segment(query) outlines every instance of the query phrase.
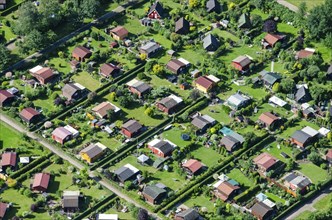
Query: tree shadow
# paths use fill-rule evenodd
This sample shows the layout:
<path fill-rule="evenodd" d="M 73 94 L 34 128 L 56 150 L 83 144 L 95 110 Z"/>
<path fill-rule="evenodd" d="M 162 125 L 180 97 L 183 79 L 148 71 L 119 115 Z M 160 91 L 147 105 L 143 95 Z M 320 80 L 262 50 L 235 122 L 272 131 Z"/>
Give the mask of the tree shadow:
<path fill-rule="evenodd" d="M 50 185 L 48 188 L 48 193 L 52 193 L 54 194 L 58 191 L 60 186 L 60 182 L 58 181 L 51 180 Z"/>

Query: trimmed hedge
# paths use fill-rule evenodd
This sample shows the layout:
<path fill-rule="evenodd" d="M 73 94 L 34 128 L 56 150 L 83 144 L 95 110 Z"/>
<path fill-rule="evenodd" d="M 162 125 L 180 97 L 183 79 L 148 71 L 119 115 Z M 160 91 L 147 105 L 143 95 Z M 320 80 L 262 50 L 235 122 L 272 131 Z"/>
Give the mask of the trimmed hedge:
<path fill-rule="evenodd" d="M 33 161 L 27 165 L 25 166 L 21 169 L 11 174 L 10 177 L 14 179 L 27 172 L 31 169 L 39 164 L 43 161 L 48 160 L 53 154 L 54 153 L 50 153 L 45 156 L 43 156 Z"/>
<path fill-rule="evenodd" d="M 252 196 L 256 195 L 259 190 L 260 190 L 260 186 L 259 185 L 255 185 L 244 192 L 234 197 L 234 199 L 238 204 L 238 202 L 240 203 L 245 201 L 248 200 L 248 196 L 250 198 L 252 198 Z"/>
<path fill-rule="evenodd" d="M 46 167 L 51 164 L 51 161 L 49 160 L 45 160 L 45 161 L 41 163 L 32 169 L 22 175 L 15 180 L 18 182 L 22 182 L 27 179 L 30 178 L 30 175 L 39 171 L 39 169 L 44 169 L 42 168 Z"/>

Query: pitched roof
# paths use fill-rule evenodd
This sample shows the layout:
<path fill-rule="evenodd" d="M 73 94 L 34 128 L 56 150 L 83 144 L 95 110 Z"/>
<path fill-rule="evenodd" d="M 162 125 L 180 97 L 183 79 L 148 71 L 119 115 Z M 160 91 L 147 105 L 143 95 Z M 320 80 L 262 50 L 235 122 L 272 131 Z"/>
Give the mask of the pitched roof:
<path fill-rule="evenodd" d="M 311 137 L 317 136 L 319 133 L 317 130 L 312 128 L 313 127 L 307 126 L 302 129 L 300 130 L 307 134 Z"/>
<path fill-rule="evenodd" d="M 96 144 L 90 144 L 89 146 L 80 151 L 80 154 L 83 153 L 87 154 L 89 158 L 93 158 L 97 156 L 104 151 L 105 148 L 100 147 L 100 145 Z"/>
<path fill-rule="evenodd" d="M 148 84 L 142 81 L 141 81 L 134 79 L 132 80 L 125 85 L 129 85 L 127 86 L 132 87 L 134 88 L 141 93 L 143 93 L 151 89 L 151 86 Z"/>
<path fill-rule="evenodd" d="M 200 169 L 201 169 L 203 165 L 202 164 L 200 161 L 193 159 L 188 160 L 185 164 L 184 162 L 183 166 L 184 167 L 188 168 L 191 172 L 195 173 L 196 172 Z"/>
<path fill-rule="evenodd" d="M 242 56 L 239 56 L 233 60 L 232 61 L 232 62 L 240 64 L 243 68 L 244 67 L 250 64 L 251 62 L 251 60 L 246 56 L 240 55 Z"/>
<path fill-rule="evenodd" d="M 219 0 L 208 0 L 206 3 L 206 8 L 207 12 L 210 12 L 214 11 L 218 13 L 221 11 L 221 7 L 219 2 L 217 1 Z"/>
<path fill-rule="evenodd" d="M 178 102 L 172 98 L 170 97 L 166 97 L 162 99 L 157 103 L 159 103 L 163 105 L 167 108 L 169 109 L 174 107 L 178 105 Z"/>
<path fill-rule="evenodd" d="M 1 165 L 2 166 L 14 166 L 12 167 L 16 166 L 17 154 L 14 152 L 6 152 L 2 154 Z"/>
<path fill-rule="evenodd" d="M 122 38 L 128 35 L 128 31 L 125 27 L 121 26 L 118 26 L 114 28 L 110 31 L 115 34 L 121 38 Z"/>
<path fill-rule="evenodd" d="M 1 202 L 0 203 L 0 218 L 3 218 L 5 215 L 7 210 L 8 204 Z"/>
<path fill-rule="evenodd" d="M 36 76 L 43 78 L 45 80 L 53 77 L 54 74 L 53 73 L 52 69 L 48 67 L 43 67 L 43 68 L 34 73 L 32 73 Z"/>
<path fill-rule="evenodd" d="M 259 116 L 259 120 L 268 125 L 270 125 L 275 122 L 275 121 L 279 119 L 278 117 L 273 114 L 269 112 L 265 112 L 263 113 Z"/>
<path fill-rule="evenodd" d="M 160 2 L 158 1 L 156 1 L 151 7 L 148 14 L 152 13 L 155 9 L 157 13 L 158 13 L 161 18 L 163 15 L 164 10 Z"/>
<path fill-rule="evenodd" d="M 206 89 L 210 88 L 214 83 L 213 81 L 212 81 L 208 78 L 204 76 L 201 76 L 195 80 L 195 83 L 205 88 Z"/>
<path fill-rule="evenodd" d="M 25 118 L 26 119 L 30 121 L 33 117 L 40 115 L 40 113 L 33 108 L 29 107 L 28 108 L 24 108 L 20 113 L 20 116 Z"/>
<path fill-rule="evenodd" d="M 326 154 L 327 159 L 328 158 L 332 158 L 332 149 L 329 149 Z"/>
<path fill-rule="evenodd" d="M 203 48 L 206 49 L 211 45 L 212 45 L 216 48 L 218 48 L 220 46 L 220 42 L 218 40 L 214 35 L 210 34 L 208 34 L 203 40 Z"/>
<path fill-rule="evenodd" d="M 148 54 L 157 50 L 162 47 L 157 43 L 152 41 L 149 42 L 139 48 L 144 51 Z"/>
<path fill-rule="evenodd" d="M 301 50 L 296 53 L 296 57 L 299 59 L 301 59 L 309 57 L 314 54 L 315 50 L 314 49 L 306 48 L 302 50 Z"/>
<path fill-rule="evenodd" d="M 134 133 L 139 131 L 142 127 L 142 126 L 138 121 L 134 120 L 130 120 L 128 121 L 122 125 L 122 129 L 123 128 L 127 130 L 131 133 Z"/>
<path fill-rule="evenodd" d="M 78 191 L 64 191 L 63 194 L 63 207 L 66 208 L 78 208 L 79 206 L 79 198 L 80 192 Z"/>
<path fill-rule="evenodd" d="M 155 185 L 149 185 L 144 188 L 143 193 L 154 199 L 158 198 L 161 195 L 167 192 L 165 191 L 167 190 L 158 187 Z"/>
<path fill-rule="evenodd" d="M 14 96 L 14 95 L 10 93 L 6 90 L 0 90 L 0 103 L 2 103 L 8 99 L 11 98 L 15 97 Z"/>
<path fill-rule="evenodd" d="M 295 95 L 295 99 L 297 102 L 301 101 L 302 98 L 306 96 L 310 97 L 308 96 L 310 96 L 308 89 L 307 89 L 303 86 L 301 86 L 297 91 Z"/>
<path fill-rule="evenodd" d="M 251 24 L 250 17 L 246 14 L 245 13 L 241 15 L 238 21 L 238 27 L 241 28 L 251 28 Z"/>
<path fill-rule="evenodd" d="M 37 173 L 38 174 L 35 174 L 33 183 L 32 187 L 34 188 L 37 187 L 41 187 L 45 189 L 47 189 L 49 184 L 50 178 L 50 174 L 48 173 Z"/>
<path fill-rule="evenodd" d="M 66 97 L 70 99 L 77 91 L 81 90 L 81 88 L 80 88 L 73 83 L 67 83 L 69 84 L 65 84 L 65 85 L 62 89 L 62 94 Z"/>
<path fill-rule="evenodd" d="M 264 38 L 265 41 L 271 46 L 272 46 L 280 40 L 284 38 L 284 36 L 280 35 L 267 33 L 267 34 Z"/>
<path fill-rule="evenodd" d="M 298 130 L 294 132 L 291 136 L 291 138 L 292 138 L 301 143 L 305 143 L 307 140 L 311 138 L 311 136 L 301 130 Z"/>
<path fill-rule="evenodd" d="M 102 118 L 106 116 L 108 111 L 110 110 L 114 110 L 114 112 L 118 112 L 120 109 L 111 103 L 109 102 L 103 102 L 99 104 L 92 109 L 92 111 L 96 113 L 101 117 L 102 117 Z"/>
<path fill-rule="evenodd" d="M 82 46 L 77 46 L 73 51 L 72 53 L 75 54 L 80 57 L 84 57 L 88 55 L 89 54 L 91 54 L 91 51 L 88 49 Z"/>
<path fill-rule="evenodd" d="M 310 185 L 311 184 L 310 180 L 306 177 L 300 176 L 295 176 L 297 177 L 293 179 L 289 182 L 293 185 L 301 189 Z"/>
<path fill-rule="evenodd" d="M 255 203 L 255 204 L 251 209 L 254 214 L 262 217 L 266 215 L 268 212 L 273 210 L 273 209 L 266 205 L 262 202 L 257 202 L 259 203 Z"/>
<path fill-rule="evenodd" d="M 184 220 L 195 220 L 199 218 L 199 215 L 195 209 L 191 208 L 188 209 L 177 214 L 176 213 L 176 217 L 180 217 Z"/>
<path fill-rule="evenodd" d="M 263 80 L 271 85 L 272 85 L 277 81 L 282 78 L 281 77 L 281 76 L 273 72 L 266 72 L 268 73 L 264 74 L 262 78 Z"/>
<path fill-rule="evenodd" d="M 175 32 L 178 33 L 178 32 L 182 34 L 182 33 L 184 34 L 189 32 L 189 21 L 188 21 L 183 17 L 182 17 L 176 21 L 175 26 Z"/>
<path fill-rule="evenodd" d="M 185 66 L 186 66 L 186 65 L 177 59 L 172 59 L 167 63 L 167 67 L 173 71 L 177 71 L 176 72 L 181 68 Z"/>
<path fill-rule="evenodd" d="M 247 97 L 245 97 L 238 93 L 231 95 L 227 100 L 227 102 L 231 103 L 237 106 L 242 105 L 240 104 L 246 101 L 249 100 Z"/>
<path fill-rule="evenodd" d="M 100 68 L 101 73 L 106 76 L 109 76 L 113 74 L 115 70 L 116 71 L 119 70 L 119 66 L 118 68 L 116 65 L 109 63 L 104 63 L 106 64 L 102 64 Z"/>
<path fill-rule="evenodd" d="M 204 129 L 203 128 L 211 123 L 212 122 L 208 120 L 202 116 L 199 115 L 197 116 L 192 120 L 191 124 L 192 124 L 196 127 L 200 129 Z"/>
<path fill-rule="evenodd" d="M 223 182 L 217 187 L 218 191 L 225 195 L 226 197 L 226 201 L 227 199 L 231 194 L 232 193 L 236 190 L 240 188 L 239 186 L 235 186 L 230 183 L 226 181 Z"/>
<path fill-rule="evenodd" d="M 129 179 L 139 172 L 139 170 L 129 164 L 125 164 L 127 165 L 123 166 L 113 172 L 119 177 L 117 178 L 121 179 L 119 180 L 124 182 Z"/>
<path fill-rule="evenodd" d="M 169 142 L 161 140 L 162 141 L 160 141 L 153 146 L 153 147 L 158 149 L 166 155 L 171 153 L 172 152 L 174 148 Z"/>
<path fill-rule="evenodd" d="M 255 158 L 253 159 L 254 163 L 266 169 L 266 170 L 273 166 L 276 162 L 277 164 L 278 159 L 277 159 L 269 154 L 265 152 L 261 154 Z"/>
<path fill-rule="evenodd" d="M 68 136 L 72 135 L 72 133 L 65 128 L 63 127 L 59 127 L 55 129 L 52 133 L 52 135 L 53 135 L 63 140 Z"/>
<path fill-rule="evenodd" d="M 221 140 L 220 143 L 225 146 L 225 147 L 228 151 L 232 151 L 233 147 L 237 144 L 241 142 L 240 141 L 233 137 L 229 135 L 224 136 Z"/>

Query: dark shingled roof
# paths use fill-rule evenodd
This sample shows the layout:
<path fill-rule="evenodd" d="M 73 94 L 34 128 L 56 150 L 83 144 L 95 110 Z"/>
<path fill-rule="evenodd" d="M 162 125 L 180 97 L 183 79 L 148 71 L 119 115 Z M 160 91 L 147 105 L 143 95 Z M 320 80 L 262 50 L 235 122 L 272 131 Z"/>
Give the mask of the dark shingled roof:
<path fill-rule="evenodd" d="M 268 212 L 273 210 L 273 209 L 269 207 L 262 202 L 259 202 L 255 204 L 251 209 L 255 216 L 261 216 L 261 217 L 265 216 Z"/>
<path fill-rule="evenodd" d="M 216 50 L 220 45 L 220 44 L 217 38 L 211 34 L 208 34 L 203 40 L 203 45 L 204 49 L 208 49 L 210 45 L 213 45 L 213 49 Z"/>
<path fill-rule="evenodd" d="M 190 26 L 188 21 L 183 17 L 182 17 L 176 21 L 175 26 L 175 32 L 179 34 L 187 34 L 189 31 L 189 26 Z"/>
<path fill-rule="evenodd" d="M 163 17 L 164 10 L 160 2 L 158 1 L 156 1 L 151 7 L 149 12 L 148 14 L 152 13 L 155 9 L 156 11 L 159 15 L 161 17 Z"/>
<path fill-rule="evenodd" d="M 174 107 L 178 104 L 173 98 L 169 97 L 166 97 L 162 99 L 158 102 L 163 105 L 167 108 L 169 109 Z"/>
<path fill-rule="evenodd" d="M 154 146 L 153 147 L 157 148 L 166 155 L 171 153 L 173 151 L 173 147 L 169 142 L 165 141 L 161 141 L 159 142 Z"/>
<path fill-rule="evenodd" d="M 206 120 L 206 119 L 199 115 L 197 116 L 192 120 L 191 124 L 192 124 L 196 127 L 200 129 L 202 129 L 209 124 L 210 124 L 210 122 Z"/>
<path fill-rule="evenodd" d="M 76 86 L 76 85 L 72 83 L 67 83 L 69 84 L 64 84 L 66 85 L 62 88 L 62 92 L 63 96 L 64 96 L 68 99 L 70 100 L 75 93 L 80 90 L 80 88 Z"/>
<path fill-rule="evenodd" d="M 40 115 L 40 113 L 33 108 L 29 107 L 24 109 L 20 112 L 20 116 L 30 121 L 33 117 Z"/>
<path fill-rule="evenodd" d="M 135 83 L 132 87 L 134 88 L 141 93 L 143 93 L 151 89 L 151 86 L 148 84 L 144 82 L 140 81 L 141 82 Z"/>
<path fill-rule="evenodd" d="M 204 76 L 201 76 L 195 80 L 195 83 L 207 89 L 211 87 L 214 83 L 213 81 L 212 81 L 208 78 Z"/>
<path fill-rule="evenodd" d="M 158 187 L 154 185 L 149 185 L 151 186 L 146 186 L 143 191 L 143 193 L 151 197 L 151 198 L 156 199 L 161 195 L 167 192 L 165 191 L 167 190 Z"/>
<path fill-rule="evenodd" d="M 305 143 L 311 136 L 304 132 L 300 130 L 298 130 L 294 132 L 291 137 L 292 138 L 296 140 L 301 143 Z"/>
<path fill-rule="evenodd" d="M 308 90 L 303 86 L 301 86 L 297 91 L 295 95 L 295 99 L 297 102 L 301 101 L 301 99 L 307 96 L 309 100 L 309 96 L 311 98 Z"/>
<path fill-rule="evenodd" d="M 121 167 L 114 172 L 118 177 L 120 180 L 120 181 L 124 182 L 126 181 L 135 175 L 135 173 L 130 169 L 124 166 L 122 167 Z"/>
<path fill-rule="evenodd" d="M 185 64 L 180 61 L 176 59 L 173 59 L 169 61 L 166 66 L 170 71 L 177 73 L 177 71 L 181 68 L 186 66 Z"/>
<path fill-rule="evenodd" d="M 262 79 L 269 84 L 272 85 L 280 79 L 281 79 L 281 76 L 277 74 L 272 72 L 269 72 L 265 74 Z"/>
<path fill-rule="evenodd" d="M 97 156 L 98 155 L 103 152 L 103 149 L 98 146 L 94 144 L 90 144 L 90 145 L 82 150 L 81 151 L 80 153 L 85 153 L 90 157 L 88 158 L 93 158 Z"/>
<path fill-rule="evenodd" d="M 213 12 L 220 13 L 221 11 L 221 6 L 219 2 L 217 1 L 219 0 L 208 0 L 206 3 L 206 9 L 208 13 Z"/>
<path fill-rule="evenodd" d="M 241 15 L 238 21 L 238 28 L 251 28 L 252 25 L 251 24 L 250 17 L 246 14 L 245 13 Z"/>
<path fill-rule="evenodd" d="M 91 54 L 91 51 L 88 49 L 82 46 L 77 46 L 73 51 L 72 53 L 78 55 L 78 56 L 83 58 L 84 57 L 88 55 L 89 54 Z"/>
<path fill-rule="evenodd" d="M 225 146 L 225 147 L 228 151 L 232 151 L 232 149 L 236 144 L 240 143 L 240 141 L 231 136 L 227 135 L 228 136 L 224 136 L 221 140 L 220 143 Z"/>
<path fill-rule="evenodd" d="M 127 130 L 132 133 L 138 132 L 142 127 L 142 125 L 138 122 L 135 120 L 131 120 L 127 121 L 124 125 L 123 123 L 122 128 L 123 128 Z"/>
<path fill-rule="evenodd" d="M 199 213 L 198 215 L 197 211 L 192 208 L 188 209 L 179 213 L 175 216 L 180 217 L 184 220 L 195 220 L 199 218 Z"/>
<path fill-rule="evenodd" d="M 64 195 L 63 198 L 63 207 L 66 208 L 78 208 L 79 206 L 79 196 L 73 195 Z"/>

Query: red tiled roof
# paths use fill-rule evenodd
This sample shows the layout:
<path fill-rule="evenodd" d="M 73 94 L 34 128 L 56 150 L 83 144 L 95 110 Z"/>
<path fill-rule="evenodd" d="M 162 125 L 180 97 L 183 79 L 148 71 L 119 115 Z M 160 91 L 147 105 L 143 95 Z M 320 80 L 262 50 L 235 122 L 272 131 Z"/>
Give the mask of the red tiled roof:
<path fill-rule="evenodd" d="M 88 55 L 89 54 L 91 54 L 91 51 L 88 49 L 82 46 L 78 46 L 73 50 L 72 54 L 76 54 L 78 56 L 82 58 Z"/>
<path fill-rule="evenodd" d="M 7 210 L 7 206 L 9 206 L 5 203 L 0 202 L 0 218 L 3 218 L 5 215 Z"/>
<path fill-rule="evenodd" d="M 24 109 L 20 112 L 20 116 L 21 116 L 30 121 L 33 117 L 39 115 L 40 113 L 34 109 L 30 107 Z"/>
<path fill-rule="evenodd" d="M 258 156 L 253 160 L 255 164 L 256 164 L 260 166 L 267 170 L 269 168 L 275 164 L 278 160 L 276 158 L 265 152 L 263 153 Z"/>
<path fill-rule="evenodd" d="M 264 38 L 265 41 L 271 46 L 272 46 L 280 40 L 284 38 L 285 37 L 280 35 L 270 34 L 268 33 Z"/>
<path fill-rule="evenodd" d="M 12 98 L 15 96 L 13 95 L 6 90 L 0 90 L 0 103 L 2 103 L 8 99 L 8 98 Z"/>
<path fill-rule="evenodd" d="M 14 166 L 12 167 L 16 166 L 16 162 L 17 156 L 15 152 L 7 152 L 2 154 L 1 166 Z"/>
<path fill-rule="evenodd" d="M 301 59 L 306 58 L 314 54 L 314 52 L 312 51 L 305 50 L 301 50 L 296 53 L 298 59 Z"/>
<path fill-rule="evenodd" d="M 128 30 L 122 26 L 117 26 L 117 27 L 111 30 L 111 32 L 115 34 L 121 38 L 122 38 L 128 35 Z"/>
<path fill-rule="evenodd" d="M 44 79 L 45 80 L 46 80 L 53 77 L 54 74 L 53 73 L 52 69 L 48 67 L 45 67 L 41 69 L 34 74 L 32 74 L 40 77 Z"/>
<path fill-rule="evenodd" d="M 198 78 L 195 80 L 195 83 L 207 89 L 211 87 L 212 86 L 214 82 L 213 82 L 206 77 L 204 76 L 202 76 Z"/>
<path fill-rule="evenodd" d="M 327 158 L 332 158 L 332 149 L 329 149 L 326 155 Z"/>
<path fill-rule="evenodd" d="M 263 122 L 268 125 L 271 125 L 274 121 L 278 120 L 278 117 L 273 114 L 269 112 L 264 112 L 266 113 L 262 113 L 259 118 L 259 120 Z"/>
<path fill-rule="evenodd" d="M 33 188 L 37 187 L 41 187 L 45 189 L 47 189 L 49 184 L 50 176 L 50 174 L 46 173 L 36 173 L 34 179 L 32 188 L 33 186 Z"/>
<path fill-rule="evenodd" d="M 200 161 L 192 159 L 188 160 L 184 165 L 183 163 L 183 167 L 184 167 L 188 168 L 191 172 L 195 173 L 196 172 L 203 167 L 202 166 L 202 165 Z"/>

